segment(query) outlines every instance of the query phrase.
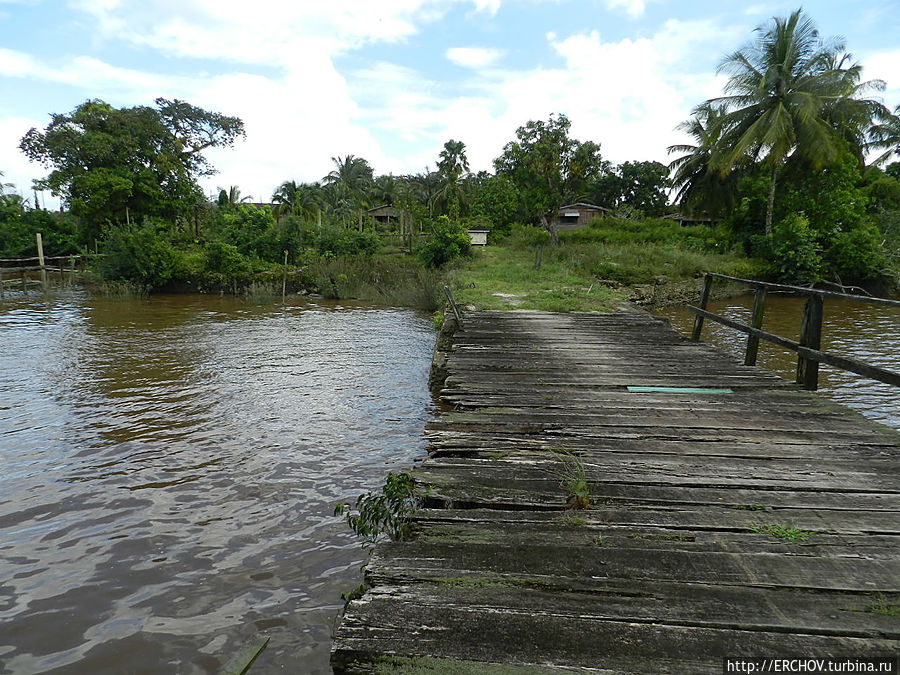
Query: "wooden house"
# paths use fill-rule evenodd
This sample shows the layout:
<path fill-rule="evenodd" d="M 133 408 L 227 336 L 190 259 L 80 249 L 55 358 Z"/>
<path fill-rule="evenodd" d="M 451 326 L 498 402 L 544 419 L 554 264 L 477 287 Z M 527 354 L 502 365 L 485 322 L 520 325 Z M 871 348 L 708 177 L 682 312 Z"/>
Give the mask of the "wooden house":
<path fill-rule="evenodd" d="M 565 231 L 579 229 L 587 225 L 589 221 L 595 218 L 608 216 L 611 212 L 610 209 L 600 206 L 584 203 L 575 203 L 560 207 L 555 213 L 551 212 L 553 214 L 552 219 L 555 222 L 557 231 Z"/>

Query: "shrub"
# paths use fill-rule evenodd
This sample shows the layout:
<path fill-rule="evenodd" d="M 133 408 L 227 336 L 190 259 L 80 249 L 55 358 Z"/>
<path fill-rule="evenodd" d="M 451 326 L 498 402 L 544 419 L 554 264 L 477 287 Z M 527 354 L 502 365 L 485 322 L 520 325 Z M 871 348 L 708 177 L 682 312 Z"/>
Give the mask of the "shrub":
<path fill-rule="evenodd" d="M 837 233 L 831 239 L 827 255 L 828 261 L 843 281 L 857 283 L 868 281 L 882 276 L 889 264 L 881 245 L 882 236 L 876 225 L 869 223 L 862 223 L 850 231 Z"/>
<path fill-rule="evenodd" d="M 467 231 L 459 222 L 453 221 L 442 215 L 434 226 L 434 237 L 424 245 L 419 254 L 422 261 L 427 268 L 438 268 L 443 266 L 448 262 L 461 256 L 469 255 L 471 251 L 471 242 Z"/>
<path fill-rule="evenodd" d="M 316 245 L 318 252 L 325 255 L 362 255 L 369 256 L 377 252 L 380 245 L 380 239 L 376 233 L 367 230 L 362 232 L 351 229 L 331 227 L 324 227 L 318 234 Z"/>
<path fill-rule="evenodd" d="M 820 281 L 823 263 L 816 234 L 810 227 L 809 222 L 805 217 L 795 214 L 790 214 L 773 227 L 772 247 L 774 262 L 778 270 L 780 280 L 785 283 L 810 285 Z"/>
<path fill-rule="evenodd" d="M 175 270 L 179 263 L 179 253 L 151 222 L 146 222 L 140 225 L 108 227 L 105 232 L 106 236 L 103 246 L 104 257 L 99 264 L 99 272 L 105 281 L 131 281 L 151 289 L 159 288 L 172 279 Z"/>

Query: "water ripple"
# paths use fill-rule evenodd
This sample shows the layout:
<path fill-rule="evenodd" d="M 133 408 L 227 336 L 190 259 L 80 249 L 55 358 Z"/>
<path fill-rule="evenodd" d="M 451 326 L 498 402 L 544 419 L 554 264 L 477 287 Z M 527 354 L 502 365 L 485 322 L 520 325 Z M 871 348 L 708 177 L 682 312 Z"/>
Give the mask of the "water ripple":
<path fill-rule="evenodd" d="M 433 336 L 428 320 L 409 311 L 303 302 L 285 307 L 253 307 L 233 298 L 155 297 L 143 301 L 91 300 L 76 294 L 57 301 L 15 301 L 0 305 L 0 450 L 4 466 L 0 489 L 0 673 L 216 672 L 227 657 L 260 631 L 273 638 L 253 672 L 327 672 L 330 621 L 340 606 L 340 593 L 356 585 L 363 555 L 356 539 L 332 514 L 333 505 L 379 485 L 388 470 L 408 467 L 423 451 L 422 430 L 432 404 L 425 386 Z"/>

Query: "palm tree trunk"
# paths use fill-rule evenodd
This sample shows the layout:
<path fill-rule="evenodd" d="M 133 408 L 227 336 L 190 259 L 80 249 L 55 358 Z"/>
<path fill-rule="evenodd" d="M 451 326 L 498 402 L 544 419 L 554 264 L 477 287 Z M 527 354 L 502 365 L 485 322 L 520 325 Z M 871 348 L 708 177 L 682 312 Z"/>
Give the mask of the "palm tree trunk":
<path fill-rule="evenodd" d="M 774 205 L 777 167 L 777 163 L 773 163 L 768 194 L 767 207 L 765 225 L 765 233 L 767 237 L 771 237 L 773 233 L 773 225 L 772 225 Z"/>

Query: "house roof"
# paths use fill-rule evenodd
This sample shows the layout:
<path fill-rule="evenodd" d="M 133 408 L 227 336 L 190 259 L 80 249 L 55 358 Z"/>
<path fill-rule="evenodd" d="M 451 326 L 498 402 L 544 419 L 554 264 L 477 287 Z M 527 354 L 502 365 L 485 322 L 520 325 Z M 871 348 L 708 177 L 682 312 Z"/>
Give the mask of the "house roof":
<path fill-rule="evenodd" d="M 602 211 L 610 211 L 611 209 L 604 207 L 596 205 L 580 202 L 576 203 L 570 204 L 559 207 L 560 212 L 565 209 L 588 209 Z"/>

